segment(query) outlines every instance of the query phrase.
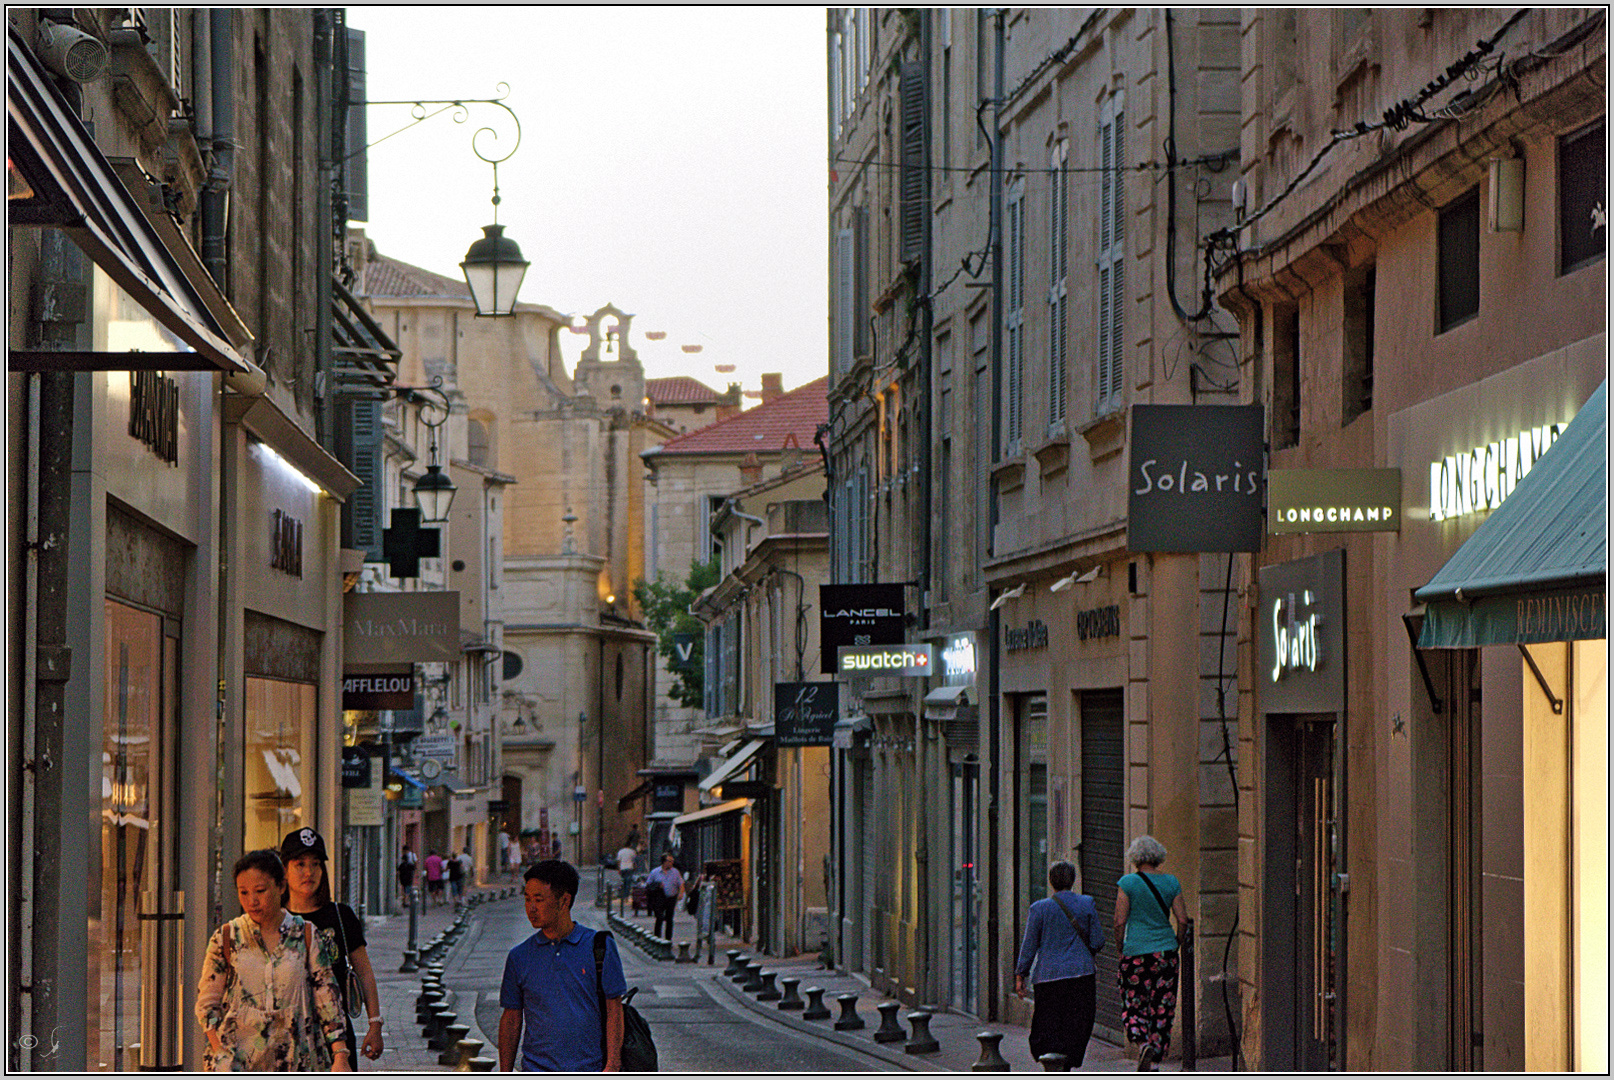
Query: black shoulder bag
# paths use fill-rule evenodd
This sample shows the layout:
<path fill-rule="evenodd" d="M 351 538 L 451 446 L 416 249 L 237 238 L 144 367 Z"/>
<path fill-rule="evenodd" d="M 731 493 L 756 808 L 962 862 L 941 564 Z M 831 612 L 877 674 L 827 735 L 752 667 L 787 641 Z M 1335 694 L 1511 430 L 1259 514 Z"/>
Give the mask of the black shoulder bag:
<path fill-rule="evenodd" d="M 1150 881 L 1149 876 L 1140 871 L 1135 874 L 1142 879 L 1159 904 L 1165 916 L 1169 928 L 1172 920 L 1171 910 L 1155 885 Z"/>
<path fill-rule="evenodd" d="M 1076 934 L 1091 955 L 1095 952 L 1086 935 L 1074 916 L 1063 904 L 1058 898 L 1057 891 L 1052 897 L 1070 922 Z"/>
<path fill-rule="evenodd" d="M 637 991 L 637 987 L 628 989 L 621 1000 L 623 1019 L 623 1038 L 620 1056 L 620 1065 L 623 1072 L 658 1072 L 658 1058 L 649 1026 L 642 1016 L 629 1002 Z M 603 967 L 606 940 L 612 937 L 609 931 L 596 931 L 593 945 L 602 1029 L 602 1054 L 605 1049 L 603 1044 L 606 1037 L 606 1000 L 603 988 Z"/>

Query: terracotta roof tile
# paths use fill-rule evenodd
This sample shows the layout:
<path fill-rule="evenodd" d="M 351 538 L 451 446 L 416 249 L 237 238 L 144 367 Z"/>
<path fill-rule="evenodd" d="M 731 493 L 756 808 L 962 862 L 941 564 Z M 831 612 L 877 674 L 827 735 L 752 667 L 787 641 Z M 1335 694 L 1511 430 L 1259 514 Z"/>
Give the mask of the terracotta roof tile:
<path fill-rule="evenodd" d="M 376 255 L 366 265 L 360 291 L 361 295 L 391 297 L 448 297 L 470 299 L 469 288 L 463 280 L 451 278 L 387 257 Z"/>
<path fill-rule="evenodd" d="M 719 399 L 719 393 L 689 375 L 663 378 L 650 378 L 645 381 L 645 393 L 655 404 L 715 404 Z"/>
<path fill-rule="evenodd" d="M 827 375 L 724 420 L 677 437 L 661 445 L 656 452 L 662 454 L 774 453 L 783 448 L 787 435 L 794 434 L 798 446 L 810 452 L 817 427 L 828 419 Z"/>

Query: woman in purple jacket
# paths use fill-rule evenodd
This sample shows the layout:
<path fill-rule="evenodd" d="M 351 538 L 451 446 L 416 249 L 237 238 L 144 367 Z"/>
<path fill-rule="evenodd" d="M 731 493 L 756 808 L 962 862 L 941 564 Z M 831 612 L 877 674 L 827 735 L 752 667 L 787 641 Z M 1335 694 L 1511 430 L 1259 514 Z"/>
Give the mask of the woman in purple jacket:
<path fill-rule="evenodd" d="M 1076 872 L 1072 864 L 1062 860 L 1050 866 L 1048 878 L 1054 894 L 1032 904 L 1016 968 L 1015 992 L 1024 999 L 1027 979 L 1034 981 L 1034 1011 L 1029 1037 L 1030 1049 L 1035 1058 L 1051 1052 L 1065 1054 L 1070 1069 L 1081 1068 L 1094 1023 L 1096 999 L 1096 977 L 1093 956 L 1106 942 L 1092 897 L 1071 892 Z"/>

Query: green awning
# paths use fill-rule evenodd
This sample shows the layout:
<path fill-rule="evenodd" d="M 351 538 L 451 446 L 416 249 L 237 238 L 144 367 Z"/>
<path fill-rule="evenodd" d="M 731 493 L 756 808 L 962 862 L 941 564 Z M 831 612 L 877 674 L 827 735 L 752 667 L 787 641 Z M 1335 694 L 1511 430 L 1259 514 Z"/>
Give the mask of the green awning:
<path fill-rule="evenodd" d="M 1555 442 L 1505 500 L 1413 598 L 1427 606 L 1419 648 L 1466 648 L 1485 645 L 1600 639 L 1606 638 L 1607 512 L 1607 384 L 1605 380 Z"/>

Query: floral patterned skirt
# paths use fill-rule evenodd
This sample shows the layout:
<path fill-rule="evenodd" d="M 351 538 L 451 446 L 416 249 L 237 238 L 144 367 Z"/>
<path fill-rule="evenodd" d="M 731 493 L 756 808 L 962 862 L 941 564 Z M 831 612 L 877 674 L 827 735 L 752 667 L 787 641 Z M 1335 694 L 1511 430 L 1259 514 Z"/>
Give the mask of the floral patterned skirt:
<path fill-rule="evenodd" d="M 1156 1052 L 1156 1060 L 1163 1058 L 1169 1046 L 1178 990 L 1178 951 L 1174 950 L 1121 957 L 1119 963 L 1119 980 L 1122 997 L 1122 1017 L 1125 1034 L 1130 1042 L 1150 1045 Z"/>

